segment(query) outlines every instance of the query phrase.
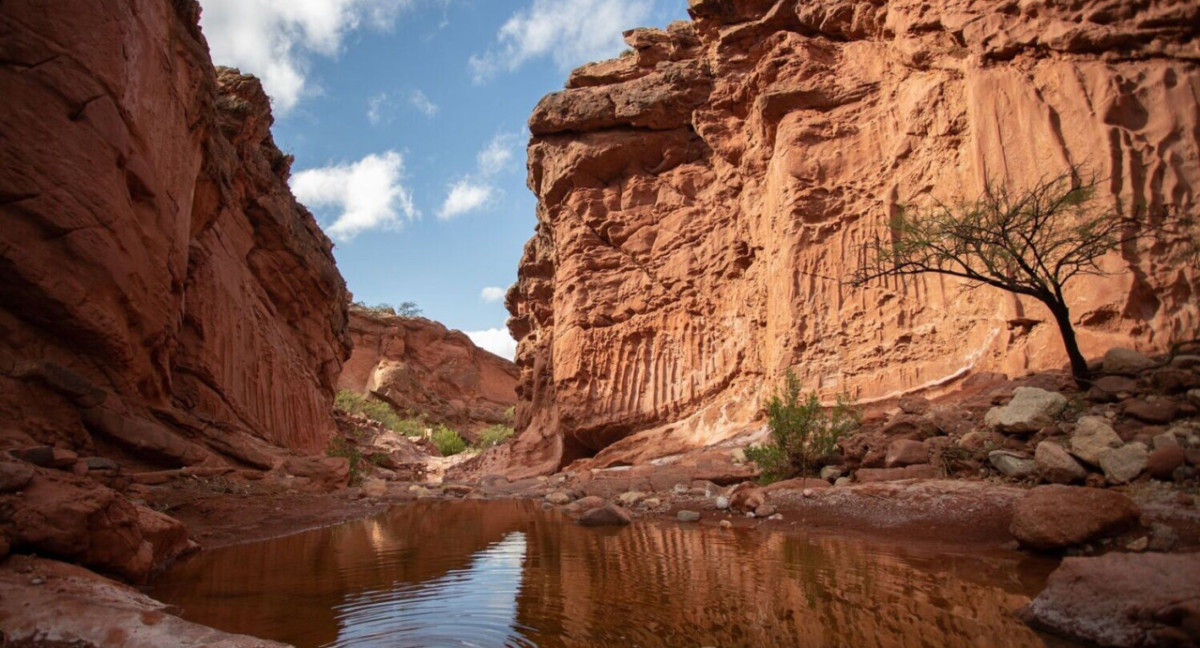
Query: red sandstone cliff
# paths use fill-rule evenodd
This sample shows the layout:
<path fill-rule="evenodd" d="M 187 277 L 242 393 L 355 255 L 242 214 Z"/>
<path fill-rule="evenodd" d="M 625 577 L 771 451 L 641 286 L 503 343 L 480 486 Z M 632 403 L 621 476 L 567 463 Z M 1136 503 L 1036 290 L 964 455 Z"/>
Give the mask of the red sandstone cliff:
<path fill-rule="evenodd" d="M 752 421 L 765 393 L 790 366 L 810 389 L 848 390 L 864 401 L 947 384 L 976 371 L 1018 372 L 1061 366 L 1065 359 L 1054 323 L 1038 303 L 988 289 L 964 291 L 958 282 L 932 276 L 853 289 L 843 283 L 862 260 L 863 244 L 886 233 L 885 222 L 901 205 L 975 197 L 989 178 L 1019 189 L 1076 163 L 1104 177 L 1102 201 L 1195 209 L 1200 177 L 1200 6 L 1193 2 L 1095 0 L 1081 3 L 881 0 L 689 0 L 692 22 L 626 34 L 634 55 L 585 66 L 572 73 L 566 90 L 544 97 L 530 118 L 529 185 L 539 198 L 537 232 L 526 248 L 508 304 L 521 372 L 517 425 L 521 435 L 510 460 L 513 473 L 541 473 L 600 452 L 593 465 L 635 461 L 723 439 Z M 1128 247 L 1104 260 L 1110 276 L 1077 281 L 1069 296 L 1084 353 L 1097 354 L 1115 343 L 1155 350 L 1200 331 L 1200 272 L 1165 262 L 1165 250 Z"/>
<path fill-rule="evenodd" d="M 462 332 L 449 330 L 440 324 L 423 318 L 389 316 L 352 306 L 350 313 L 350 330 L 354 348 L 338 381 L 338 388 L 363 393 L 370 392 L 391 405 L 404 416 L 424 416 L 429 423 L 443 423 L 470 437 L 479 428 L 489 424 L 507 422 L 506 411 L 516 404 L 517 369 L 512 362 L 479 348 Z"/>
<path fill-rule="evenodd" d="M 349 349 L 345 286 L 331 255 L 331 244 L 286 186 L 291 160 L 272 143 L 270 105 L 257 80 L 230 70 L 214 70 L 197 23 L 199 5 L 188 0 L 74 1 L 53 4 L 5 1 L 0 17 L 0 213 L 0 414 L 6 422 L 0 438 L 7 445 L 45 443 L 90 453 L 98 437 L 129 447 L 146 434 L 173 438 L 179 449 L 146 457 L 172 465 L 206 461 L 212 450 L 206 440 L 250 433 L 273 444 L 308 452 L 321 451 L 333 427 L 331 412 L 334 383 Z"/>
<path fill-rule="evenodd" d="M 237 465 L 269 470 L 281 463 L 279 447 L 307 454 L 322 452 L 334 428 L 332 410 L 335 382 L 349 351 L 345 286 L 331 256 L 331 244 L 286 186 L 291 162 L 271 141 L 269 101 L 256 79 L 213 66 L 198 26 L 199 5 L 192 0 L 69 0 L 51 3 L 17 0 L 0 4 L 0 331 L 0 450 L 18 450 L 19 461 L 0 451 L 0 558 L 13 549 L 57 556 L 138 580 L 188 548 L 187 532 L 179 522 L 137 504 L 124 495 L 130 473 L 203 464 L 202 470 L 229 471 Z M 288 461 L 291 474 L 345 473 L 345 467 L 320 458 Z"/>

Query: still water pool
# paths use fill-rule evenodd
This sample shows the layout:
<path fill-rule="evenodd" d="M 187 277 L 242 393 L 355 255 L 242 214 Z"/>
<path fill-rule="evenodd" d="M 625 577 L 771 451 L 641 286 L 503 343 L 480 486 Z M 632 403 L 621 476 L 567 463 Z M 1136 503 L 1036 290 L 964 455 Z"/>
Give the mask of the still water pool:
<path fill-rule="evenodd" d="M 543 646 L 677 646 L 1030 647 L 1070 645 L 1028 630 L 1012 613 L 1040 589 L 1055 563 L 1004 551 L 961 553 L 941 547 L 812 534 L 733 530 L 668 522 L 645 522 L 618 529 L 586 529 L 531 501 L 441 501 L 406 504 L 377 517 L 269 541 L 208 551 L 174 567 L 148 590 L 152 596 L 181 608 L 184 618 L 225 630 L 306 646 Z"/>

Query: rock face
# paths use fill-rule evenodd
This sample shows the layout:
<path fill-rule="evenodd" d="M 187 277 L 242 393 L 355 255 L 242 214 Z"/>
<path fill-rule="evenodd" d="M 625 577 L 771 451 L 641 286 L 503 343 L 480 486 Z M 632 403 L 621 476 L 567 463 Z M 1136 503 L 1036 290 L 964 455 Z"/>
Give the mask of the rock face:
<path fill-rule="evenodd" d="M 1190 646 L 1200 644 L 1200 557 L 1193 553 L 1175 555 L 1110 553 L 1100 557 L 1066 558 L 1050 578 L 1044 590 L 1019 613 L 1026 621 L 1059 634 L 1104 646 L 1140 647 L 1145 646 Z"/>
<path fill-rule="evenodd" d="M 843 282 L 862 260 L 865 245 L 887 236 L 887 220 L 904 205 L 974 198 L 988 179 L 1019 189 L 1082 162 L 1103 179 L 1099 201 L 1194 210 L 1200 158 L 1196 137 L 1200 8 L 1165 1 L 999 4 L 982 0 L 790 2 L 691 0 L 692 22 L 627 34 L 635 55 L 580 68 L 563 91 L 545 97 L 530 118 L 529 185 L 539 198 L 537 233 L 527 245 L 508 304 L 521 374 L 517 426 L 523 433 L 511 457 L 521 472 L 546 472 L 583 457 L 596 467 L 651 457 L 726 438 L 745 428 L 788 367 L 826 398 L 844 388 L 863 401 L 891 396 L 985 371 L 1016 373 L 1062 365 L 1065 357 L 1052 318 L 1035 302 L 986 288 L 965 292 L 961 283 L 932 276 L 851 289 Z M 1152 349 L 1195 334 L 1197 273 L 1135 246 L 1102 260 L 1111 276 L 1079 278 L 1067 294 L 1084 351 L 1093 356 L 1116 344 Z"/>
<path fill-rule="evenodd" d="M 351 307 L 350 328 L 354 349 L 338 381 L 338 388 L 362 393 L 371 392 L 401 412 L 416 415 L 424 414 L 429 423 L 445 423 L 462 433 L 469 433 L 478 426 L 506 421 L 506 411 L 516 404 L 517 369 L 512 362 L 479 348 L 462 332 L 449 330 L 440 324 L 426 319 L 383 315 L 357 307 Z"/>
<path fill-rule="evenodd" d="M 269 102 L 257 80 L 227 69 L 214 70 L 197 24 L 199 5 L 191 0 L 70 0 L 50 4 L 19 0 L 5 3 L 0 18 L 0 93 L 5 97 L 0 116 L 0 366 L 0 440 L 6 446 L 45 444 L 90 451 L 99 437 L 138 453 L 142 437 L 153 437 L 152 462 L 180 464 L 207 461 L 236 435 L 252 434 L 272 444 L 306 452 L 321 451 L 333 429 L 331 410 L 335 380 L 349 351 L 345 286 L 331 255 L 331 245 L 307 210 L 297 204 L 287 186 L 291 161 L 271 141 Z"/>

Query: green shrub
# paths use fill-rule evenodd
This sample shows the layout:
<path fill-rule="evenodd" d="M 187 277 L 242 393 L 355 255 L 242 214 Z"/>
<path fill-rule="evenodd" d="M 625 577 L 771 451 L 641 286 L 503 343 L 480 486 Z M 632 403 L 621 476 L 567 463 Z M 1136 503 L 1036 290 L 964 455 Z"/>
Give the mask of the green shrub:
<path fill-rule="evenodd" d="M 347 390 L 340 390 L 335 397 L 335 407 L 349 413 L 362 415 L 377 422 L 394 431 L 405 433 L 406 423 L 391 408 L 387 403 L 375 400 L 353 391 Z"/>
<path fill-rule="evenodd" d="M 361 481 L 360 466 L 362 462 L 362 456 L 357 446 L 349 442 L 345 439 L 339 436 L 333 436 L 330 441 L 325 454 L 329 457 L 338 457 L 347 459 L 350 467 L 349 474 L 349 485 L 356 485 Z"/>
<path fill-rule="evenodd" d="M 515 420 L 515 405 L 506 409 L 503 415 L 505 420 L 511 423 Z"/>
<path fill-rule="evenodd" d="M 438 449 L 442 456 L 451 456 L 464 451 L 467 447 L 466 442 L 459 436 L 457 432 L 443 425 L 438 425 L 432 433 L 431 440 Z"/>
<path fill-rule="evenodd" d="M 513 428 L 502 424 L 496 424 L 487 428 L 480 434 L 479 447 L 486 448 L 497 446 L 513 436 L 515 432 Z"/>
<path fill-rule="evenodd" d="M 789 368 L 784 389 L 770 398 L 764 405 L 767 413 L 771 440 L 765 444 L 746 448 L 746 456 L 760 467 L 762 483 L 769 483 L 798 475 L 803 476 L 811 475 L 821 459 L 836 452 L 836 441 L 861 423 L 861 414 L 846 394 L 839 395 L 835 406 L 828 409 L 822 407 L 815 392 L 802 398 L 800 381 Z"/>
<path fill-rule="evenodd" d="M 407 437 L 423 437 L 427 428 L 426 420 L 422 417 L 404 419 L 399 422 L 398 426 L 392 427 L 393 430 Z"/>
<path fill-rule="evenodd" d="M 405 317 L 411 318 L 420 316 L 423 311 L 419 308 L 415 302 L 409 301 L 402 302 L 394 305 L 385 303 L 373 305 L 369 305 L 362 301 L 354 302 L 354 306 L 368 311 L 376 315 L 387 315 Z"/>

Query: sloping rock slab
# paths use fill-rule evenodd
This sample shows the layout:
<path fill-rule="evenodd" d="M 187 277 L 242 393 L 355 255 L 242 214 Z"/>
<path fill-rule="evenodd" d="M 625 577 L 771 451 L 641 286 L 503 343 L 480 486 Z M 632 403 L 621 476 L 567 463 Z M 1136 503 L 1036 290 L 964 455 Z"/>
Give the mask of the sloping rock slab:
<path fill-rule="evenodd" d="M 72 565 L 20 556 L 9 560 L 0 570 L 0 618 L 4 619 L 3 629 L 6 640 L 21 645 L 55 645 L 122 646 L 128 648 L 159 648 L 164 646 L 230 648 L 284 648 L 285 644 L 239 635 L 234 635 L 183 620 L 166 612 L 167 606 L 144 595 L 131 588 Z M 43 585 L 31 585 L 31 573 L 45 581 Z"/>
<path fill-rule="evenodd" d="M 1111 553 L 1099 557 L 1067 558 L 1051 576 L 1045 589 L 1019 613 L 1027 623 L 1073 638 L 1108 646 L 1134 647 L 1153 646 L 1200 646 L 1200 554 L 1123 554 Z"/>

